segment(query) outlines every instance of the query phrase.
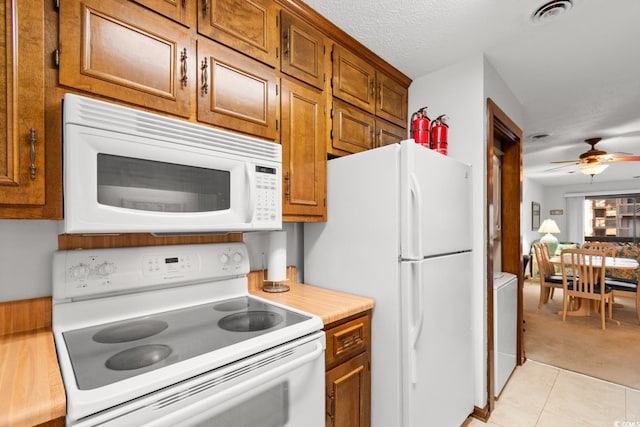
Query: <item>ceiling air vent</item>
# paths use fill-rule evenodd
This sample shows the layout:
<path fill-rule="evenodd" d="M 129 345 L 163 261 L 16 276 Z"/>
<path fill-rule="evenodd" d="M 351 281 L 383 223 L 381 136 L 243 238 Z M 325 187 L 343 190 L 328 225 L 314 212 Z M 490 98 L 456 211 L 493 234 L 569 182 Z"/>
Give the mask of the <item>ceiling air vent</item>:
<path fill-rule="evenodd" d="M 572 8 L 574 1 L 572 0 L 555 0 L 547 3 L 541 6 L 533 13 L 532 17 L 532 21 L 537 22 L 542 22 L 547 21 L 553 19 Z"/>

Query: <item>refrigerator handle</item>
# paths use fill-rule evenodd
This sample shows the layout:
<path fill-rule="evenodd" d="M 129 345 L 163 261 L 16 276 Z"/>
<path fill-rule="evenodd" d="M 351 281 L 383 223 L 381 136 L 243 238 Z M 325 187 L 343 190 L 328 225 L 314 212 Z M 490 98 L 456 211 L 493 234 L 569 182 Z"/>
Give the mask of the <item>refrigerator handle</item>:
<path fill-rule="evenodd" d="M 412 384 L 417 384 L 417 355 L 416 346 L 422 330 L 424 315 L 424 290 L 422 280 L 422 272 L 421 263 L 412 261 L 411 265 L 412 271 L 411 290 L 412 302 L 410 303 L 411 311 L 410 316 L 411 320 L 410 335 L 410 364 L 411 380 Z"/>
<path fill-rule="evenodd" d="M 422 225 L 421 216 L 423 204 L 422 203 L 421 190 L 416 175 L 412 173 L 410 176 L 410 192 L 411 196 L 410 215 L 411 232 L 409 234 L 408 238 L 412 240 L 409 246 L 409 250 L 414 252 L 409 254 L 409 256 L 414 259 L 419 259 L 423 257 L 422 242 Z"/>

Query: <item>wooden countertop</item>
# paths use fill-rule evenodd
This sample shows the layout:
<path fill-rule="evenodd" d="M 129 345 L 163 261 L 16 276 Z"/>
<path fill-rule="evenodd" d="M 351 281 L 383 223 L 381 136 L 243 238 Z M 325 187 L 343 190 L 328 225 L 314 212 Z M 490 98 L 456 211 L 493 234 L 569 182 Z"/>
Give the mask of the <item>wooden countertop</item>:
<path fill-rule="evenodd" d="M 249 292 L 254 295 L 320 316 L 325 326 L 371 309 L 375 306 L 375 301 L 371 298 L 354 295 L 291 281 L 285 282 L 290 288 L 288 292 L 276 293 L 263 292 L 263 271 L 258 271 L 249 273 Z M 295 269 L 291 269 L 290 277 L 295 277 Z"/>
<path fill-rule="evenodd" d="M 57 360 L 52 331 L 48 328 L 36 330 L 0 335 L 0 397 L 0 426 L 32 426 L 48 422 L 65 416 L 66 410 L 66 401 L 64 388 Z"/>

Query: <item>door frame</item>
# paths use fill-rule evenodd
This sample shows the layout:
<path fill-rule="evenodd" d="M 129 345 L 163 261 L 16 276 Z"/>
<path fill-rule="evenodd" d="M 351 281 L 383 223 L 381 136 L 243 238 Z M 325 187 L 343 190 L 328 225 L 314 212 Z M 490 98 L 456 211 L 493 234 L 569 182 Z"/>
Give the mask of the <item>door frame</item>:
<path fill-rule="evenodd" d="M 516 329 L 517 333 L 516 364 L 521 365 L 524 360 L 524 352 L 522 332 L 523 318 L 523 277 L 521 231 L 522 191 L 522 131 L 498 106 L 491 98 L 487 98 L 487 163 L 486 167 L 487 175 L 486 207 L 487 253 L 486 299 L 487 303 L 487 397 L 486 415 L 487 419 L 495 405 L 494 362 L 494 318 L 493 314 L 494 300 L 493 296 L 494 230 L 491 213 L 493 209 L 494 192 L 494 148 L 497 141 L 501 140 L 503 157 L 502 164 L 500 216 L 501 215 L 502 271 L 517 275 L 518 285 Z M 515 206 L 519 207 L 514 211 Z"/>

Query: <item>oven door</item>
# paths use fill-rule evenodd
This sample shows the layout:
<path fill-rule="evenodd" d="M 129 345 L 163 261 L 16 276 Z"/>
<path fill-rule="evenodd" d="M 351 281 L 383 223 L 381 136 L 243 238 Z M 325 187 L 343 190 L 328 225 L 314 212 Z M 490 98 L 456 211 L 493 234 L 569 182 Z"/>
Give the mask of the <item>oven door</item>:
<path fill-rule="evenodd" d="M 322 427 L 325 422 L 324 409 L 325 335 L 320 331 L 308 336 L 245 359 L 225 367 L 199 376 L 84 419 L 77 423 L 67 421 L 68 425 L 81 426 L 117 426 L 125 425 L 148 426 L 166 426 L 269 427 L 297 426 Z"/>
<path fill-rule="evenodd" d="M 236 153 L 217 150 L 201 145 L 181 144 L 179 140 L 169 142 L 158 138 L 144 137 L 68 123 L 65 127 L 64 145 L 64 232 L 69 233 L 153 232 L 160 233 L 239 231 L 281 229 L 281 201 L 280 165 L 275 162 L 252 159 Z"/>

